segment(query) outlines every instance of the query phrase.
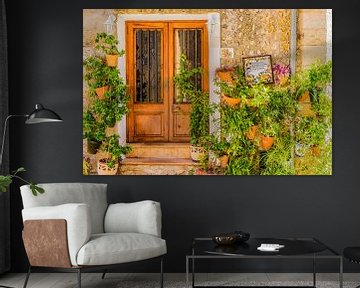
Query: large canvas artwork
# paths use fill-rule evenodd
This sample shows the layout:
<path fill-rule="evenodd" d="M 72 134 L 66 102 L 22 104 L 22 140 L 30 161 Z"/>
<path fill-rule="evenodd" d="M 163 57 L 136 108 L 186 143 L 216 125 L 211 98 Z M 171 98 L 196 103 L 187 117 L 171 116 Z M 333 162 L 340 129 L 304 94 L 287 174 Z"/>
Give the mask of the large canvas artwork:
<path fill-rule="evenodd" d="M 332 175 L 332 94 L 331 29 L 332 11 L 327 9 L 137 9 L 84 9 L 83 17 L 83 175 Z"/>

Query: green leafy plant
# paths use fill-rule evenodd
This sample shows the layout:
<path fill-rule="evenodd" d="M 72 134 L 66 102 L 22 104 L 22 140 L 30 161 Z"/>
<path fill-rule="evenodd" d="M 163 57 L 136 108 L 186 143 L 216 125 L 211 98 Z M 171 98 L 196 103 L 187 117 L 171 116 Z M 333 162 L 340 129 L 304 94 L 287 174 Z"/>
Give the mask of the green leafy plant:
<path fill-rule="evenodd" d="M 175 85 L 178 91 L 178 93 L 176 101 L 180 103 L 185 102 L 190 102 L 194 99 L 196 99 L 202 88 L 197 88 L 195 84 L 196 78 L 201 76 L 202 70 L 199 66 L 198 68 L 192 67 L 191 62 L 187 58 L 185 54 L 181 54 L 180 57 L 179 68 L 176 74 L 173 79 L 174 79 Z"/>
<path fill-rule="evenodd" d="M 124 50 L 119 51 L 117 47 L 117 46 L 119 42 L 118 41 L 113 35 L 104 32 L 102 33 L 98 33 L 95 39 L 95 44 L 96 42 L 95 48 L 100 51 L 104 52 L 105 54 L 112 55 L 116 55 L 123 56 L 125 52 Z"/>
<path fill-rule="evenodd" d="M 208 151 L 212 151 L 215 155 L 215 156 L 220 157 L 224 155 L 229 155 L 230 148 L 230 144 L 227 140 L 223 138 L 223 139 L 220 138 L 215 135 L 209 135 L 207 138 L 207 143 L 206 147 Z"/>
<path fill-rule="evenodd" d="M 86 59 L 83 63 L 86 72 L 85 73 L 84 78 L 89 87 L 91 95 L 94 95 L 94 90 L 97 88 L 110 85 L 109 84 L 109 72 L 111 72 L 111 68 L 106 66 L 102 58 L 94 56 L 91 56 Z"/>
<path fill-rule="evenodd" d="M 267 116 L 262 119 L 261 118 L 260 127 L 260 131 L 264 136 L 268 136 L 273 137 L 277 136 L 280 128 L 280 124 L 278 123 L 276 119 L 271 118 L 270 116 Z"/>
<path fill-rule="evenodd" d="M 123 98 L 123 101 L 120 101 L 119 98 L 109 97 L 106 99 L 102 100 L 98 99 L 94 101 L 92 107 L 95 114 L 99 116 L 99 121 L 103 123 L 105 126 L 112 127 L 114 126 L 116 122 L 121 120 L 124 115 L 128 113 L 127 99 Z"/>
<path fill-rule="evenodd" d="M 318 118 L 312 117 L 299 117 L 295 123 L 295 141 L 303 145 L 319 145 L 323 144 L 326 140 L 326 135 L 330 127 L 327 122 L 325 122 Z"/>
<path fill-rule="evenodd" d="M 195 82 L 196 77 L 200 77 L 202 70 L 201 68 L 193 68 L 191 62 L 187 58 L 185 54 L 180 55 L 180 63 L 178 72 L 174 77 L 174 81 L 179 94 L 177 100 L 179 102 L 190 102 L 191 106 L 190 119 L 190 141 L 193 146 L 201 146 L 202 138 L 206 137 L 209 133 L 209 118 L 214 110 L 214 106 L 209 103 L 209 94 L 201 89 L 200 87 L 196 87 Z"/>
<path fill-rule="evenodd" d="M 106 164 L 111 168 L 113 168 L 117 162 L 121 159 L 122 156 L 128 154 L 132 150 L 131 146 L 127 145 L 122 146 L 119 142 L 119 135 L 115 134 L 112 135 L 107 137 L 106 137 L 101 146 L 101 148 L 100 146 L 101 151 L 106 152 L 108 156 L 106 158 Z"/>
<path fill-rule="evenodd" d="M 104 123 L 97 122 L 93 114 L 90 110 L 88 110 L 83 113 L 83 138 L 92 141 L 96 142 L 100 142 L 104 140 L 106 136 Z"/>
<path fill-rule="evenodd" d="M 294 145 L 294 141 L 289 133 L 285 133 L 283 134 L 277 135 L 277 140 L 272 148 L 268 151 L 260 154 L 260 162 L 263 167 L 260 171 L 260 175 L 294 175 L 295 171 L 292 162 L 292 152 Z"/>
<path fill-rule="evenodd" d="M 331 154 L 329 134 L 331 127 L 332 104 L 327 92 L 327 87 L 331 82 L 332 72 L 332 66 L 331 62 L 323 64 L 317 62 L 308 69 L 298 72 L 281 85 L 271 85 L 260 83 L 250 85 L 246 83 L 242 69 L 238 67 L 233 74 L 233 80 L 230 84 L 223 81 L 215 81 L 219 94 L 241 99 L 239 105 L 231 107 L 221 103 L 218 108 L 221 115 L 218 126 L 221 132 L 221 139 L 225 140 L 229 145 L 226 149 L 229 156 L 229 164 L 225 174 L 236 175 L 254 174 L 271 175 L 282 175 L 307 174 L 304 168 L 294 164 L 294 149 L 296 141 L 307 147 L 317 146 L 321 152 L 319 156 L 311 154 L 312 163 L 307 170 L 315 174 L 323 173 L 327 174 L 331 169 Z M 315 118 L 299 115 L 300 106 L 297 100 L 305 91 L 309 91 Z M 268 151 L 259 151 L 260 135 L 275 137 L 274 145 Z M 215 145 L 209 145 L 209 151 L 218 155 L 220 150 L 215 141 Z M 256 132 L 258 136 L 247 137 L 250 130 L 255 124 L 258 128 Z M 322 163 L 322 168 L 310 167 L 315 163 Z"/>
<path fill-rule="evenodd" d="M 119 98 L 120 101 L 125 100 L 127 100 L 127 87 L 123 77 L 122 78 L 119 71 L 117 68 L 105 67 L 105 72 L 107 76 L 107 85 L 109 85 L 109 90 L 106 94 L 107 99 L 108 98 Z"/>
<path fill-rule="evenodd" d="M 311 100 L 316 102 L 318 94 L 326 88 L 326 86 L 330 84 L 332 80 L 332 61 L 327 61 L 329 62 L 323 64 L 319 60 L 311 65 L 309 69 L 302 70 L 294 74 L 291 78 L 291 82 L 290 86 L 292 91 L 297 97 L 297 98 L 307 91 L 310 93 Z"/>
<path fill-rule="evenodd" d="M 33 195 L 36 196 L 39 194 L 42 194 L 46 191 L 41 187 L 40 187 L 35 183 L 32 181 L 28 181 L 18 175 L 19 173 L 27 171 L 22 167 L 20 167 L 15 171 L 7 175 L 0 175 L 0 192 L 6 192 L 8 188 L 13 181 L 14 178 L 20 180 L 25 183 L 29 185 Z"/>

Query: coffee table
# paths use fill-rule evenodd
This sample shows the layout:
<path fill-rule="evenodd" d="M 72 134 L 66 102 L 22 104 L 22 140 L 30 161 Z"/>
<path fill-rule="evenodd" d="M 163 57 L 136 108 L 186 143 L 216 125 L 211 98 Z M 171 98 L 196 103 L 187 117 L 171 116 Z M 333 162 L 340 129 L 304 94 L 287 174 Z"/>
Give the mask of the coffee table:
<path fill-rule="evenodd" d="M 315 238 L 251 238 L 247 242 L 225 246 L 221 246 L 214 243 L 211 238 L 194 238 L 192 245 L 191 254 L 186 256 L 186 287 L 205 287 L 203 286 L 195 285 L 195 260 L 208 259 L 214 260 L 221 259 L 256 259 L 260 260 L 273 259 L 293 259 L 297 260 L 308 259 L 312 259 L 313 277 L 313 285 L 309 286 L 292 286 L 295 287 L 312 287 L 316 288 L 316 260 L 324 259 L 335 260 L 339 261 L 339 287 L 343 288 L 343 260 L 342 255 L 338 254 L 337 252 Z M 264 252 L 256 249 L 263 243 L 277 244 L 284 245 L 284 247 L 275 252 Z M 189 281 L 190 267 L 192 276 L 191 286 L 189 286 Z M 247 286 L 221 286 L 224 287 L 249 287 Z"/>

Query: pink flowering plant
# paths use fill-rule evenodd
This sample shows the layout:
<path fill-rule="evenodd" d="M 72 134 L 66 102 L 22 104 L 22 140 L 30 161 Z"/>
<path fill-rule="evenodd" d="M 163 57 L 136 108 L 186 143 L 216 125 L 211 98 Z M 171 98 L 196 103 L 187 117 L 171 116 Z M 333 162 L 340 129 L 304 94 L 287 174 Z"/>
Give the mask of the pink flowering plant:
<path fill-rule="evenodd" d="M 291 73 L 290 65 L 276 64 L 274 65 L 273 66 L 273 71 L 275 80 L 275 84 L 282 86 L 286 84 L 288 80 Z"/>

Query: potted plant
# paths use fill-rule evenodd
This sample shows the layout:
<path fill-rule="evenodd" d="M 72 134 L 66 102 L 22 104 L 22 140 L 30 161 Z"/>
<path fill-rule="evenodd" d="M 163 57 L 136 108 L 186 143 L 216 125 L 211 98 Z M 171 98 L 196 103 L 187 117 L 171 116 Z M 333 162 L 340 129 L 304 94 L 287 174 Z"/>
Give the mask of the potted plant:
<path fill-rule="evenodd" d="M 261 82 L 251 85 L 247 83 L 245 78 L 243 69 L 241 67 L 237 67 L 232 74 L 233 76 L 233 81 L 231 85 L 225 82 L 219 81 L 214 82 L 219 88 L 219 92 L 221 95 L 221 99 L 224 104 L 231 107 L 234 107 L 240 104 L 240 106 L 248 106 L 253 108 L 257 108 L 266 105 L 270 100 L 270 92 L 271 88 L 267 85 Z"/>
<path fill-rule="evenodd" d="M 225 66 L 227 65 L 220 67 L 215 70 L 216 75 L 219 81 L 221 81 L 231 85 L 232 84 L 234 79 L 234 75 L 233 75 L 236 69 L 236 67 L 234 66 Z"/>
<path fill-rule="evenodd" d="M 216 157 L 215 160 L 215 164 L 221 167 L 222 168 L 226 168 L 228 164 L 229 160 L 229 153 L 230 143 L 225 139 L 224 138 L 220 139 L 217 136 L 211 135 L 209 140 L 208 150 Z"/>
<path fill-rule="evenodd" d="M 256 137 L 258 133 L 257 134 L 258 130 L 258 126 L 259 125 L 255 124 L 251 126 L 249 130 L 245 134 L 248 140 L 254 140 Z"/>
<path fill-rule="evenodd" d="M 89 154 L 96 154 L 98 149 L 99 148 L 101 143 L 105 138 L 105 127 L 103 123 L 97 122 L 93 114 L 90 110 L 88 110 L 83 113 L 83 138 L 88 140 L 87 141 L 87 150 Z"/>
<path fill-rule="evenodd" d="M 294 128 L 295 126 L 295 140 L 302 149 L 310 148 L 311 153 L 316 156 L 320 155 L 321 148 L 325 143 L 327 139 L 326 137 L 330 127 L 330 122 L 326 121 L 323 121 L 323 119 L 316 117 L 317 118 L 311 117 L 299 117 L 296 122 Z M 300 154 L 305 154 L 304 152 Z"/>
<path fill-rule="evenodd" d="M 108 78 L 109 70 L 104 64 L 102 59 L 98 57 L 93 56 L 86 59 L 83 64 L 85 68 L 86 72 L 85 73 L 84 78 L 88 85 L 90 90 L 90 95 L 94 95 L 94 91 L 99 98 L 100 99 L 104 99 L 106 93 L 109 89 L 109 80 Z"/>
<path fill-rule="evenodd" d="M 119 142 L 119 135 L 114 134 L 105 138 L 100 148 L 102 152 L 104 152 L 106 156 L 98 160 L 97 167 L 97 171 L 98 175 L 114 175 L 117 173 L 119 165 L 119 160 L 132 150 L 131 146 L 127 145 L 121 146 Z"/>
<path fill-rule="evenodd" d="M 280 86 L 284 86 L 288 84 L 291 72 L 290 65 L 283 65 L 278 63 L 273 65 L 273 72 L 275 80 L 275 84 Z"/>
<path fill-rule="evenodd" d="M 239 94 L 236 88 L 236 85 L 233 85 L 233 81 L 235 81 L 235 68 L 233 67 L 230 68 L 224 67 L 217 69 L 217 81 L 215 81 L 215 86 L 216 84 L 219 88 L 219 94 L 221 94 L 221 103 L 230 107 L 235 107 L 239 104 L 241 100 L 239 96 Z M 228 77 L 232 77 L 230 82 Z"/>
<path fill-rule="evenodd" d="M 117 47 L 117 46 L 119 42 L 118 41 L 113 35 L 105 33 L 98 33 L 95 40 L 96 45 L 95 47 L 96 49 L 101 51 L 104 53 L 106 58 L 106 62 L 109 67 L 116 67 L 118 63 L 118 58 L 124 55 L 125 51 L 123 50 L 119 51 Z"/>
<path fill-rule="evenodd" d="M 332 79 L 332 62 L 328 61 L 327 63 L 323 63 L 317 62 L 311 65 L 309 69 L 301 71 L 292 76 L 291 83 L 291 89 L 298 99 L 299 103 L 299 114 L 303 116 L 310 116 L 315 117 L 316 113 L 312 109 L 314 103 L 318 102 L 319 95 L 323 93 L 326 87 L 331 83 Z"/>
<path fill-rule="evenodd" d="M 205 155 L 205 150 L 202 144 L 203 139 L 209 134 L 209 118 L 212 112 L 213 107 L 210 105 L 209 98 L 209 94 L 196 87 L 194 81 L 195 77 L 201 74 L 202 72 L 201 68 L 194 68 L 184 53 L 180 57 L 180 63 L 178 72 L 174 77 L 174 83 L 179 92 L 177 101 L 182 102 L 190 102 L 191 106 L 190 119 L 190 128 L 191 158 L 195 161 L 200 161 Z"/>
<path fill-rule="evenodd" d="M 260 133 L 259 146 L 260 150 L 268 150 L 273 146 L 275 137 L 277 134 L 279 130 L 279 123 L 277 123 L 275 119 L 271 119 L 270 117 L 265 117 L 262 121 L 260 125 Z"/>
<path fill-rule="evenodd" d="M 209 94 L 206 92 L 198 91 L 191 100 L 190 125 L 190 134 L 191 152 L 191 156 L 192 160 L 196 161 L 200 161 L 206 155 L 203 143 L 206 143 L 206 138 L 209 134 L 209 119 L 215 108 L 209 103 Z"/>

